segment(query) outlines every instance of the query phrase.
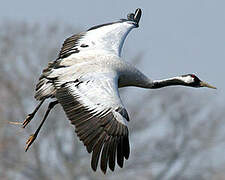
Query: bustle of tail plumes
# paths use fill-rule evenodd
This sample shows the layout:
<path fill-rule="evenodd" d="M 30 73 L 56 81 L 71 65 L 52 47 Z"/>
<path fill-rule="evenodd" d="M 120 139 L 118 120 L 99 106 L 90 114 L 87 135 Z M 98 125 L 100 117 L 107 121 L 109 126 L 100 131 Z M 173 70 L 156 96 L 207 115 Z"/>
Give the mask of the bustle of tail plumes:
<path fill-rule="evenodd" d="M 40 78 L 38 83 L 36 87 L 35 99 L 40 100 L 42 100 L 46 98 L 53 97 L 55 96 L 55 89 L 51 82 L 48 82 L 50 81 L 44 78 Z"/>
<path fill-rule="evenodd" d="M 55 66 L 55 62 L 51 62 L 49 63 L 47 68 L 43 70 L 41 77 L 40 75 L 39 81 L 36 86 L 36 92 L 34 97 L 36 98 L 34 99 L 40 100 L 40 101 L 47 98 L 54 97 L 55 97 L 55 95 L 56 91 L 54 86 L 53 85 L 52 81 L 49 79 L 47 79 L 47 77 L 51 71 L 54 66 Z"/>

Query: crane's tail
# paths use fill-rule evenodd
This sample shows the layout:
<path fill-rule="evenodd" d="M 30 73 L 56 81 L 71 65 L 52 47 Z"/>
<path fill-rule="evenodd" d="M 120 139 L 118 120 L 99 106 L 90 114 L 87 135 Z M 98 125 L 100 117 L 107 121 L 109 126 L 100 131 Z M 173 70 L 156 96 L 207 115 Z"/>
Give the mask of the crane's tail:
<path fill-rule="evenodd" d="M 36 92 L 34 97 L 36 98 L 34 99 L 41 100 L 51 97 L 54 97 L 56 92 L 56 91 L 51 81 L 50 81 L 42 76 L 43 77 L 40 77 L 38 84 L 36 86 Z"/>

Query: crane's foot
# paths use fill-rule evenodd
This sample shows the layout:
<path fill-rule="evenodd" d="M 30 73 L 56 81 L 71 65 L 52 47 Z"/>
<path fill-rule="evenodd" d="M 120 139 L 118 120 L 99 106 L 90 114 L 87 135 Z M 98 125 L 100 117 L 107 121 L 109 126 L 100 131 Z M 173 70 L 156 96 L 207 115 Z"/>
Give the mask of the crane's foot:
<path fill-rule="evenodd" d="M 22 126 L 24 128 L 28 125 L 33 118 L 34 117 L 34 113 L 30 113 L 32 114 L 28 114 L 25 120 L 23 121 Z"/>
<path fill-rule="evenodd" d="M 22 125 L 22 122 L 9 121 L 8 122 L 9 124 L 18 125 Z"/>
<path fill-rule="evenodd" d="M 35 134 L 34 134 L 30 135 L 30 136 L 26 142 L 26 144 L 27 144 L 25 148 L 25 152 L 27 152 L 27 151 L 34 141 L 36 139 L 37 135 Z"/>

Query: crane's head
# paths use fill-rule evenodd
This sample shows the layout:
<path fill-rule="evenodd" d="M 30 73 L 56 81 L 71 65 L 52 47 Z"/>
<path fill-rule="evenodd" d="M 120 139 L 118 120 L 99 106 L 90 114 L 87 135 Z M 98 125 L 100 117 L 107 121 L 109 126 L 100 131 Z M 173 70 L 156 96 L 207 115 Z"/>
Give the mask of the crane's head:
<path fill-rule="evenodd" d="M 180 78 L 181 82 L 182 80 L 186 86 L 197 87 L 206 87 L 215 89 L 217 88 L 205 82 L 200 80 L 196 75 L 192 74 L 188 74 L 186 75 L 182 75 Z"/>

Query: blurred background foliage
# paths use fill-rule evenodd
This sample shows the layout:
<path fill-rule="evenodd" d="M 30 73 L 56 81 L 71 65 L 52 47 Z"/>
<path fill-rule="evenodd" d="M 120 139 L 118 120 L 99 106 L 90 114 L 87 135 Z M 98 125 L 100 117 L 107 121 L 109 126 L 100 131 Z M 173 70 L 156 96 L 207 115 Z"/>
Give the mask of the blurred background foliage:
<path fill-rule="evenodd" d="M 49 61 L 55 60 L 57 54 L 64 39 L 80 30 L 68 25 L 48 24 L 44 25 L 27 23 L 19 21 L 8 21 L 0 24 L 0 117 L 0 179 L 46 180 L 51 179 L 62 179 L 66 180 L 79 179 L 84 180 L 117 179 L 186 180 L 220 180 L 225 179 L 225 126 L 224 112 L 225 104 L 218 100 L 211 91 L 200 91 L 191 88 L 177 87 L 171 87 L 158 90 L 141 90 L 135 91 L 125 88 L 121 90 L 121 95 L 129 113 L 131 120 L 129 124 L 131 148 L 131 154 L 123 169 L 117 168 L 114 173 L 109 171 L 104 176 L 101 171 L 93 172 L 90 167 L 90 156 L 83 145 L 76 136 L 73 128 L 67 119 L 62 109 L 59 105 L 52 111 L 37 140 L 28 152 L 24 152 L 25 141 L 37 127 L 47 107 L 47 103 L 41 109 L 33 121 L 25 130 L 18 125 L 13 125 L 8 122 L 22 122 L 28 113 L 32 111 L 38 102 L 33 98 L 35 85 L 42 70 Z M 137 52 L 136 56 L 129 61 L 134 64 L 144 63 L 143 52 Z"/>

